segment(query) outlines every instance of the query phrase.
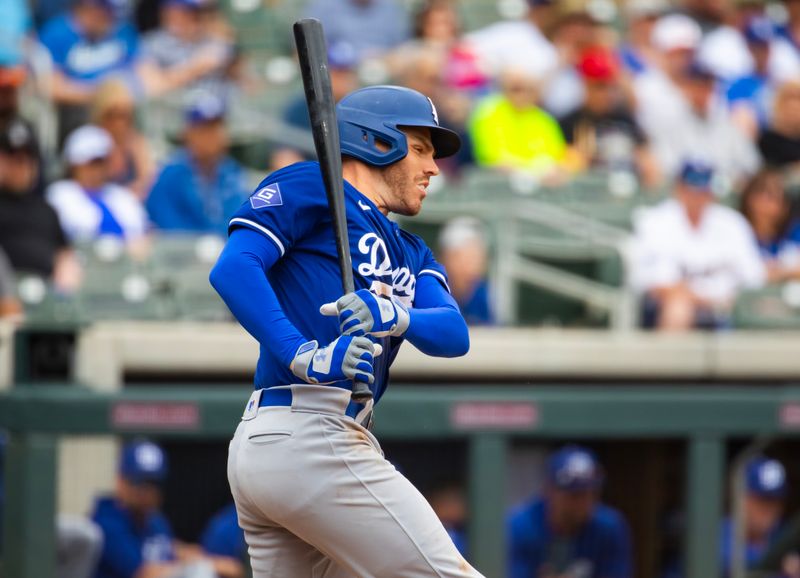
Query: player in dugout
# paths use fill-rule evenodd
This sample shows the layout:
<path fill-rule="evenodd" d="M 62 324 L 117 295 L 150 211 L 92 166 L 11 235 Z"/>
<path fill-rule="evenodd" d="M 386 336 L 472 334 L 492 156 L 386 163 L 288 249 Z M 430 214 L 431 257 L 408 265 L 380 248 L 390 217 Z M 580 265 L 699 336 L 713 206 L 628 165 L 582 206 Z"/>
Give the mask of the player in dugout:
<path fill-rule="evenodd" d="M 337 110 L 343 166 L 344 192 L 355 292 L 341 296 L 342 283 L 332 223 L 318 162 L 297 163 L 269 175 L 230 221 L 228 242 L 209 278 L 239 321 L 261 343 L 254 390 L 229 448 L 228 477 L 249 550 L 254 578 L 340 577 L 471 578 L 481 577 L 459 553 L 430 505 L 416 488 L 384 458 L 379 443 L 370 430 L 373 407 L 383 397 L 389 381 L 389 367 L 405 339 L 427 355 L 446 357 L 465 355 L 469 346 L 468 329 L 448 288 L 446 272 L 420 238 L 406 232 L 388 218 L 389 213 L 418 215 L 431 180 L 439 173 L 436 159 L 456 154 L 461 143 L 455 133 L 440 126 L 433 101 L 415 90 L 393 86 L 373 86 L 354 91 L 339 102 Z M 369 384 L 373 398 L 363 404 L 350 399 L 354 380 Z"/>
<path fill-rule="evenodd" d="M 555 453 L 549 458 L 544 495 L 522 505 L 511 513 L 508 521 L 509 557 L 509 578 L 632 578 L 632 554 L 630 534 L 626 521 L 619 512 L 598 502 L 604 478 L 601 467 L 591 450 L 570 444 Z"/>

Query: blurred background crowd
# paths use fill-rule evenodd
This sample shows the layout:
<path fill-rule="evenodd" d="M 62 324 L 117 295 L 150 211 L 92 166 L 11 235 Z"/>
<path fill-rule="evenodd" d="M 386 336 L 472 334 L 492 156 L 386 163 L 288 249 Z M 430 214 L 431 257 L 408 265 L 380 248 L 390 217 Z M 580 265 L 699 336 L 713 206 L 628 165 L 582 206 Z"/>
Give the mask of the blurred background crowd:
<path fill-rule="evenodd" d="M 443 161 L 420 216 L 400 223 L 428 241 L 448 271 L 450 286 L 469 324 L 497 326 L 536 325 L 674 331 L 800 327 L 800 0 L 0 0 L 0 315 L 19 325 L 81 323 L 99 320 L 231 320 L 206 278 L 223 244 L 229 217 L 268 171 L 314 156 L 308 117 L 292 49 L 291 22 L 301 16 L 318 17 L 325 26 L 333 90 L 337 99 L 360 86 L 387 82 L 412 87 L 433 98 L 440 123 L 457 131 L 465 144 L 457 157 Z M 620 464 L 630 473 L 650 450 L 629 446 L 621 452 L 602 444 L 536 449 L 535 476 L 512 497 L 529 500 L 507 514 L 509 577 L 621 578 L 634 576 L 634 560 L 665 578 L 684 575 L 679 553 L 684 524 L 678 504 L 648 515 L 659 520 L 658 539 L 640 539 L 629 530 L 644 527 L 633 507 L 623 514 L 600 501 L 624 502 L 633 484 L 614 476 Z M 184 519 L 159 512 L 164 491 L 183 515 L 209 514 L 205 495 L 187 492 L 166 465 L 183 459 L 182 477 L 225 458 L 220 452 L 188 466 L 188 449 L 138 440 L 121 449 L 113 495 L 93 503 L 90 518 L 57 520 L 63 566 L 79 575 L 115 576 L 244 576 L 242 537 L 229 504 L 212 519 Z M 793 470 L 783 451 L 782 462 L 760 454 L 736 466 L 743 486 L 731 492 L 730 510 L 740 509 L 743 527 L 727 520 L 719 530 L 719 559 L 726 576 L 736 559 L 756 567 L 786 529 L 784 514 L 799 504 L 789 482 Z M 432 479 L 422 487 L 463 553 L 470 554 L 463 483 Z M 389 455 L 415 476 L 423 463 L 459 470 L 434 451 L 426 458 L 397 444 Z M 800 556 L 784 547 L 767 576 L 800 577 Z M 644 502 L 669 503 L 674 479 L 657 475 Z M 679 453 L 667 440 L 653 452 L 673 466 Z M 214 496 L 228 496 L 221 468 Z M 173 535 L 196 538 L 201 544 L 177 543 Z"/>
<path fill-rule="evenodd" d="M 5 0 L 0 15 L 0 314 L 17 316 L 44 303 L 45 315 L 83 315 L 73 296 L 94 289 L 93 262 L 158 261 L 157 240 L 166 236 L 201 239 L 200 261 L 211 262 L 230 214 L 266 172 L 313 156 L 308 119 L 291 48 L 290 20 L 303 15 L 320 18 L 327 32 L 333 89 L 337 98 L 363 84 L 396 83 L 420 90 L 435 101 L 440 122 L 462 134 L 465 145 L 458 157 L 446 160 L 429 204 L 436 209 L 421 228 L 447 264 L 455 294 L 473 323 L 603 324 L 562 298 L 560 288 L 533 276 L 534 294 L 516 295 L 492 290 L 508 272 L 495 265 L 509 249 L 497 238 L 502 211 L 538 228 L 527 254 L 573 274 L 608 283 L 616 293 L 634 295 L 633 320 L 622 323 L 672 330 L 733 327 L 738 296 L 780 284 L 779 308 L 795 311 L 800 264 L 795 194 L 800 146 L 800 3 L 796 0 L 625 0 L 511 0 L 496 2 L 365 0 L 295 2 L 231 0 Z M 141 275 L 123 279 L 122 316 L 180 316 L 165 299 L 176 286 L 206 285 L 199 279 L 167 280 L 140 266 Z M 514 210 L 516 200 L 543 199 L 556 213 Z M 619 263 L 610 266 L 596 255 L 599 245 L 611 251 Z M 555 246 L 580 252 L 561 262 Z M 569 221 L 570 211 L 579 213 L 583 221 Z"/>

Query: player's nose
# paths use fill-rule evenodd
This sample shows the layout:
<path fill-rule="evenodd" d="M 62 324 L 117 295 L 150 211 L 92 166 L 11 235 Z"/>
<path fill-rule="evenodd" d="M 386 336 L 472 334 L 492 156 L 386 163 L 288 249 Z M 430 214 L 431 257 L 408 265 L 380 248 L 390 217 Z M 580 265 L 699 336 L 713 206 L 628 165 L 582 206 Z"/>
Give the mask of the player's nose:
<path fill-rule="evenodd" d="M 439 168 L 434 158 L 432 156 L 426 160 L 424 169 L 427 176 L 437 176 L 440 172 Z"/>

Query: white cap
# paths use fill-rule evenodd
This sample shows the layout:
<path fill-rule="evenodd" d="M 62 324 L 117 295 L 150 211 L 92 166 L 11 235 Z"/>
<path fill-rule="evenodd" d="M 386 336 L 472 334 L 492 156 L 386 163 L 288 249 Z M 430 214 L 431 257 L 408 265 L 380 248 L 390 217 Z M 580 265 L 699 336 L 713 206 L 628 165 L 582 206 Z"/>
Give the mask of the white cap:
<path fill-rule="evenodd" d="M 439 249 L 446 250 L 456 249 L 468 244 L 475 243 L 485 246 L 487 241 L 483 224 L 478 220 L 472 217 L 463 216 L 454 218 L 447 223 L 441 230 L 438 241 Z"/>
<path fill-rule="evenodd" d="M 626 16 L 630 19 L 635 19 L 644 18 L 650 16 L 657 16 L 666 13 L 671 7 L 669 0 L 628 0 L 624 6 Z"/>
<path fill-rule="evenodd" d="M 66 163 L 71 166 L 82 165 L 96 159 L 104 158 L 108 156 L 112 148 L 112 140 L 108 132 L 101 128 L 93 125 L 86 125 L 77 129 L 70 134 L 65 142 L 63 155 Z"/>
<path fill-rule="evenodd" d="M 702 32 L 700 27 L 691 17 L 681 14 L 671 14 L 663 17 L 658 20 L 653 29 L 651 40 L 653 45 L 658 49 L 663 52 L 681 49 L 695 50 L 699 45 L 702 38 Z"/>

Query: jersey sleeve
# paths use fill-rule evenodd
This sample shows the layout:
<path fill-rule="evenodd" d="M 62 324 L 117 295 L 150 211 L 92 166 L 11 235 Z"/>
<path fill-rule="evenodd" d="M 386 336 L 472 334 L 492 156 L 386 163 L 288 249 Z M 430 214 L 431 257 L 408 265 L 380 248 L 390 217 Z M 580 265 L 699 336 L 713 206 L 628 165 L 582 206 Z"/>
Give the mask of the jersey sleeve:
<path fill-rule="evenodd" d="M 256 189 L 235 213 L 229 222 L 228 234 L 237 228 L 249 228 L 266 236 L 278 249 L 281 257 L 319 223 L 327 214 L 327 202 L 320 173 L 315 163 L 301 163 L 307 166 L 289 171 L 278 171 L 260 183 Z"/>
<path fill-rule="evenodd" d="M 104 538 L 101 559 L 102 564 L 113 570 L 115 575 L 126 578 L 133 578 L 143 564 L 143 559 L 141 550 L 135 536 L 119 521 L 108 518 L 94 519 L 102 530 Z"/>
<path fill-rule="evenodd" d="M 609 523 L 606 529 L 603 552 L 603 557 L 599 562 L 596 574 L 599 578 L 632 578 L 632 552 L 630 534 L 627 524 L 618 514 L 609 517 Z"/>
<path fill-rule="evenodd" d="M 429 276 L 435 279 L 446 289 L 448 293 L 450 292 L 446 270 L 435 258 L 432 252 L 420 237 L 404 231 L 408 245 L 416 255 L 416 269 L 414 273 L 417 279 L 422 277 Z"/>

